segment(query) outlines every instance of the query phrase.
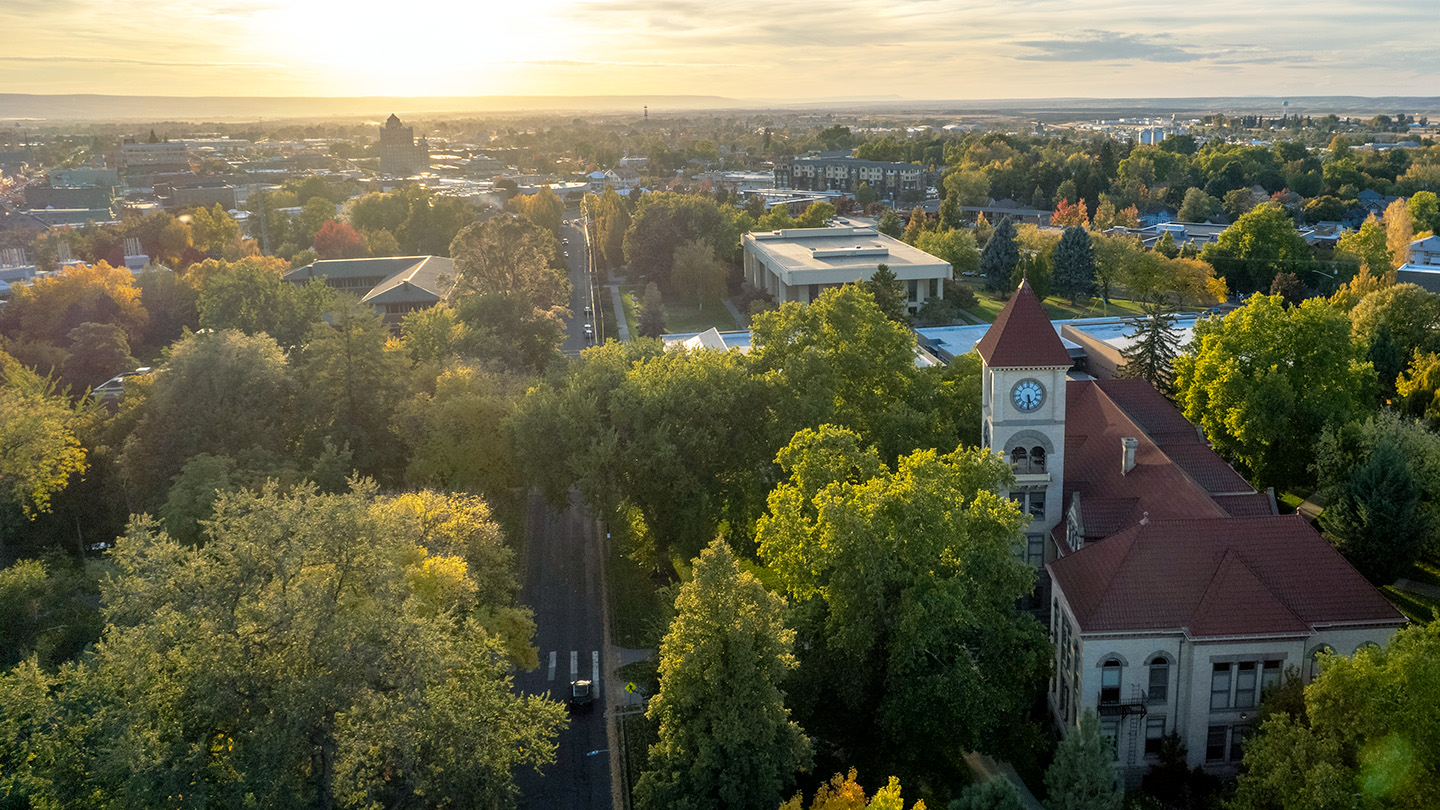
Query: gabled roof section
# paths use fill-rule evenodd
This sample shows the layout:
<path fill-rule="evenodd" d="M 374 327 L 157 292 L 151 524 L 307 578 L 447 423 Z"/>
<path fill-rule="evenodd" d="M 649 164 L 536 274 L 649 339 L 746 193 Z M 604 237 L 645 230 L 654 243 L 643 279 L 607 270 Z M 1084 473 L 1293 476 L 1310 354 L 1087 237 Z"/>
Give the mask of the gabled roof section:
<path fill-rule="evenodd" d="M 999 314 L 991 327 L 975 346 L 988 367 L 1070 367 L 1073 361 L 1062 343 L 1042 305 L 1027 281 L 1022 280 L 1021 285 Z"/>
<path fill-rule="evenodd" d="M 1404 624 L 1404 617 L 1301 517 L 1275 516 L 1148 521 L 1068 555 L 1048 565 L 1055 583 L 1070 604 L 1081 632 L 1187 631 L 1191 637 L 1214 637 L 1311 634 L 1317 626 L 1338 623 Z"/>

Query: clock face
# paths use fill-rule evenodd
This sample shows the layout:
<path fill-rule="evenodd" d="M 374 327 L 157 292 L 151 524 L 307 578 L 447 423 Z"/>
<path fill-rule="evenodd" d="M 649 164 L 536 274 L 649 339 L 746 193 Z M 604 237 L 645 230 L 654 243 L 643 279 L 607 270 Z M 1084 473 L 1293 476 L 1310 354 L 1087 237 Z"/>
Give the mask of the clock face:
<path fill-rule="evenodd" d="M 1027 412 L 1036 410 L 1043 403 L 1045 396 L 1045 391 L 1042 385 L 1036 380 L 1026 379 L 1016 384 L 1012 393 L 1013 401 L 1019 410 Z"/>

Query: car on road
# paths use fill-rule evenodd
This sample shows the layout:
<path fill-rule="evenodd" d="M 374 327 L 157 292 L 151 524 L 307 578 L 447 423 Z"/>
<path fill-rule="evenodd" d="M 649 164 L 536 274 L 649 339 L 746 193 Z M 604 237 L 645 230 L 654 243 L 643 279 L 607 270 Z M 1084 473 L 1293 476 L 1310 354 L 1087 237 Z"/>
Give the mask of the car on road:
<path fill-rule="evenodd" d="M 593 341 L 595 336 L 592 324 L 587 322 L 584 325 L 583 329 L 584 335 L 587 341 Z"/>
<path fill-rule="evenodd" d="M 570 241 L 567 237 L 562 239 L 562 243 L 565 245 L 569 245 Z"/>
<path fill-rule="evenodd" d="M 594 698 L 591 680 L 575 680 L 570 683 L 570 692 L 567 698 L 567 706 L 569 710 L 577 712 L 587 710 L 592 703 Z"/>

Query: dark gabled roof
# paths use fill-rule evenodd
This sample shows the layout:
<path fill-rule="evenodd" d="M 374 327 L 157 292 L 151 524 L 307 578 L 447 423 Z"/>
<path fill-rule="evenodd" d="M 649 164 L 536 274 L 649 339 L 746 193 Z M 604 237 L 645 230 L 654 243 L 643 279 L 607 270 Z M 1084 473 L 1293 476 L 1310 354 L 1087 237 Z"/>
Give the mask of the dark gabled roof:
<path fill-rule="evenodd" d="M 998 315 L 986 334 L 976 345 L 976 349 L 989 367 L 1070 367 L 1073 362 L 1028 281 L 1022 281 L 1018 289 Z"/>
<path fill-rule="evenodd" d="M 1057 587 L 1062 591 L 1082 632 L 1185 630 L 1193 637 L 1215 637 L 1310 634 L 1317 625 L 1340 623 L 1402 624 L 1405 618 L 1299 515 L 1148 521 L 1065 556 L 1048 566 Z"/>

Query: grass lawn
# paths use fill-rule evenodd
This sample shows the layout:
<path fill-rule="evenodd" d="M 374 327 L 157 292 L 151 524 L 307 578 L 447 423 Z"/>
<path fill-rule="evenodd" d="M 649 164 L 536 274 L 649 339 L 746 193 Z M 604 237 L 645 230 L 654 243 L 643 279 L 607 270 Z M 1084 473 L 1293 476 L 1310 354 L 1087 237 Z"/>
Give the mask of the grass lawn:
<path fill-rule="evenodd" d="M 1053 320 L 1101 317 L 1131 317 L 1142 313 L 1138 302 L 1113 298 L 1108 304 L 1100 299 L 1094 299 L 1091 306 L 1075 306 L 1060 298 L 1053 296 L 1042 302 L 1048 316 Z M 982 282 L 971 279 L 963 279 L 978 299 L 976 305 L 966 310 L 987 322 L 993 322 L 1007 302 L 987 293 Z"/>
<path fill-rule="evenodd" d="M 663 302 L 666 318 L 665 330 L 667 334 L 690 333 L 702 332 L 713 327 L 723 332 L 737 330 L 735 321 L 723 304 L 718 302 L 708 305 L 702 310 L 691 304 L 668 299 Z M 638 336 L 639 310 L 639 297 L 643 294 L 638 288 L 622 293 L 631 336 Z"/>
<path fill-rule="evenodd" d="M 1435 613 L 1440 610 L 1440 603 L 1422 595 L 1400 590 L 1392 586 L 1383 586 L 1381 590 L 1394 606 L 1413 622 L 1420 624 L 1429 623 L 1435 619 Z"/>
<path fill-rule="evenodd" d="M 669 618 L 669 611 L 664 603 L 664 596 L 658 589 L 646 570 L 618 550 L 619 543 L 613 541 L 606 567 L 614 643 L 618 646 L 633 649 L 657 649 Z"/>
<path fill-rule="evenodd" d="M 1296 512 L 1305 499 L 1301 496 L 1293 492 L 1285 492 L 1280 494 L 1277 498 L 1282 513 L 1289 514 Z"/>

